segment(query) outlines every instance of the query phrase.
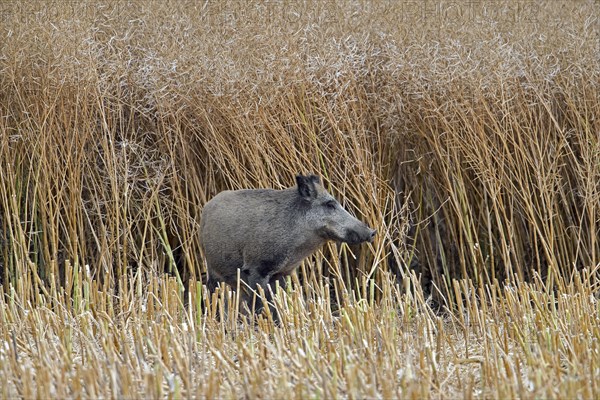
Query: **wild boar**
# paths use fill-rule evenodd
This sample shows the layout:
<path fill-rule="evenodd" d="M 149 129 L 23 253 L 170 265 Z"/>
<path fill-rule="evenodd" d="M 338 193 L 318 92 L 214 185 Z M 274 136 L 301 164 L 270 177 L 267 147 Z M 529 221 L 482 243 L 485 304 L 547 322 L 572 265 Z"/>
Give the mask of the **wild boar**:
<path fill-rule="evenodd" d="M 219 282 L 224 282 L 235 288 L 237 284 L 238 270 L 241 278 L 251 289 L 256 290 L 259 284 L 268 294 L 268 284 L 274 291 L 277 280 L 282 287 L 285 277 L 292 273 L 302 261 L 329 240 L 355 244 L 373 241 L 376 232 L 342 208 L 338 201 L 323 188 L 318 177 L 314 175 L 305 176 L 297 175 L 296 186 L 284 190 L 264 189 L 223 191 L 210 200 L 203 209 L 200 228 L 201 242 L 207 264 L 209 290 L 214 290 Z M 245 295 L 244 300 L 248 301 L 252 298 Z"/>

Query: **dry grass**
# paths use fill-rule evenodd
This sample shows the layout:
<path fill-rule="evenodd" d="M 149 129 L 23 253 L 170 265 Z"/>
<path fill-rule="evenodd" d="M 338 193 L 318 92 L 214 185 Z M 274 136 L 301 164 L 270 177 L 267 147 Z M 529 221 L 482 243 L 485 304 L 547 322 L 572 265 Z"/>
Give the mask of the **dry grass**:
<path fill-rule="evenodd" d="M 0 2 L 0 397 L 187 397 L 336 398 L 453 397 L 600 398 L 600 111 L 600 9 L 597 1 L 513 2 L 260 2 L 137 2 L 75 3 L 69 2 Z M 282 321 L 277 327 L 268 314 L 251 320 L 239 317 L 227 290 L 211 298 L 202 291 L 203 262 L 198 243 L 198 220 L 205 201 L 224 188 L 289 186 L 296 172 L 318 172 L 344 205 L 379 231 L 375 244 L 358 248 L 331 245 L 305 262 L 290 286 L 275 299 Z M 221 308 L 231 308 L 223 321 L 215 318 Z"/>
<path fill-rule="evenodd" d="M 139 275 L 122 278 L 127 289 L 116 299 L 80 271 L 80 278 L 67 290 L 51 288 L 49 297 L 38 296 L 35 307 L 23 301 L 15 290 L 1 299 L 0 360 L 1 388 L 3 398 L 24 397 L 158 398 L 162 397 L 241 398 L 417 398 L 429 397 L 454 398 L 467 397 L 520 398 L 596 398 L 598 393 L 599 309 L 590 287 L 599 283 L 588 270 L 580 274 L 558 294 L 553 294 L 539 281 L 514 287 L 494 285 L 475 287 L 471 281 L 452 281 L 455 292 L 462 300 L 459 312 L 439 315 L 431 309 L 421 290 L 410 289 L 417 283 L 408 278 L 399 286 L 386 277 L 377 289 L 371 281 L 360 286 L 362 290 L 351 294 L 322 280 L 317 287 L 296 283 L 293 290 L 280 293 L 275 304 L 282 319 L 277 327 L 269 315 L 250 320 L 237 318 L 232 308 L 227 319 L 219 321 L 214 317 L 230 292 L 223 293 L 204 310 L 200 304 L 201 286 L 190 293 L 191 307 L 183 308 L 176 280 L 162 276 L 144 282 Z M 344 306 L 332 313 L 331 295 L 343 297 Z M 382 290 L 382 301 L 374 301 L 376 290 Z"/>

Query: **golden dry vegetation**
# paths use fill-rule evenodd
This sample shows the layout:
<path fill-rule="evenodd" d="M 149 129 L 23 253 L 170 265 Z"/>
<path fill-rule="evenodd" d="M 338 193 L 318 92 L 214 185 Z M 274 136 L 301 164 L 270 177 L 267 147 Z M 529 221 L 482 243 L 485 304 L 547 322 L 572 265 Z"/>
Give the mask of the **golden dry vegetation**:
<path fill-rule="evenodd" d="M 34 398 L 600 398 L 600 4 L 596 1 L 269 1 L 67 2 L 0 2 L 0 396 Z M 319 174 L 345 207 L 379 230 L 375 243 L 359 247 L 331 244 L 305 262 L 273 302 L 282 320 L 275 324 L 270 313 L 249 317 L 238 313 L 235 296 L 227 287 L 211 296 L 203 289 L 204 264 L 197 235 L 202 205 L 223 188 L 288 187 L 297 172 Z"/>

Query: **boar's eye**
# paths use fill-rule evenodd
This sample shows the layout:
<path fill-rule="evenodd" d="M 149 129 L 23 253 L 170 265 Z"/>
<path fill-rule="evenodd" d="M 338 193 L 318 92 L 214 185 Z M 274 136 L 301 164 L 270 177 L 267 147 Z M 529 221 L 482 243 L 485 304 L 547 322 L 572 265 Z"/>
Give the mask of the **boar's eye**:
<path fill-rule="evenodd" d="M 328 201 L 324 204 L 327 209 L 332 210 L 336 209 L 337 203 L 335 200 L 332 200 Z"/>

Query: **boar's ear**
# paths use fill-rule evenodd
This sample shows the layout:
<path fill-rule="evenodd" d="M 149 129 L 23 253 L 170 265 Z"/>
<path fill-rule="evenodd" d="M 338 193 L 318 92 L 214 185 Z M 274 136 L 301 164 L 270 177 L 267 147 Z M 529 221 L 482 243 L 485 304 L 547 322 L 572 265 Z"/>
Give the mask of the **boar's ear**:
<path fill-rule="evenodd" d="M 307 177 L 301 175 L 297 175 L 296 179 L 298 190 L 298 192 L 303 199 L 307 200 L 311 200 L 317 198 L 317 190 L 314 183 L 319 183 L 319 178 L 313 175 Z"/>

